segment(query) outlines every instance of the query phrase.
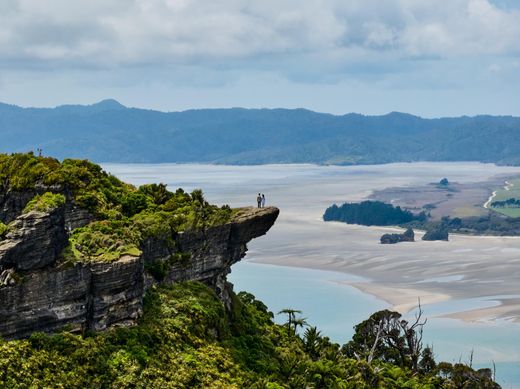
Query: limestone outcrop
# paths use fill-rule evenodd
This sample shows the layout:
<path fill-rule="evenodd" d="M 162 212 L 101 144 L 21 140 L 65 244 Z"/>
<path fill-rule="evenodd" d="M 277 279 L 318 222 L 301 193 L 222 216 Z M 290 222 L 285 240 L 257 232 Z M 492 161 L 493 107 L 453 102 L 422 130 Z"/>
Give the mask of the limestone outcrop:
<path fill-rule="evenodd" d="M 69 201 L 64 205 L 46 212 L 31 211 L 25 214 L 21 213 L 28 200 L 33 194 L 25 195 L 22 191 L 19 198 L 11 193 L 1 198 L 1 221 L 10 222 L 9 231 L 0 243 L 0 336 L 4 338 L 18 338 L 27 336 L 36 331 L 53 332 L 65 327 L 74 330 L 103 330 L 111 326 L 132 324 L 141 315 L 144 295 L 147 289 L 159 283 L 198 280 L 212 287 L 227 307 L 230 303 L 229 293 L 232 286 L 226 279 L 232 265 L 245 255 L 249 241 L 266 233 L 274 223 L 279 213 L 277 207 L 239 209 L 228 223 L 200 230 L 191 230 L 147 239 L 142 245 L 140 256 L 126 255 L 112 262 L 71 263 L 63 260 L 61 254 L 68 243 L 68 233 L 73 229 L 87 224 L 93 219 L 90 214 Z M 161 268 L 160 273 L 153 269 Z"/>

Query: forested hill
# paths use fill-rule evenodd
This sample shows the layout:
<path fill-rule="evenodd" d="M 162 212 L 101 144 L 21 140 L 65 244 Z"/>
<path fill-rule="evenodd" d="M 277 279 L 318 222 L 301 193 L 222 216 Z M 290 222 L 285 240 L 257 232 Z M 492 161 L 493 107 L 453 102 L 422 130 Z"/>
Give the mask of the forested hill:
<path fill-rule="evenodd" d="M 507 116 L 486 116 L 432 119 L 426 119 L 402 113 L 392 113 L 381 116 L 365 116 L 357 114 L 338 116 L 301 109 L 204 109 L 170 113 L 125 107 L 113 99 L 87 106 L 70 105 L 53 108 L 24 108 L 0 103 L 0 152 L 30 151 L 41 147 L 44 153 L 62 158 L 71 156 L 91 159 L 100 162 L 201 162 L 243 164 L 282 163 L 365 164 L 405 161 L 477 161 L 520 165 L 520 118 Z"/>

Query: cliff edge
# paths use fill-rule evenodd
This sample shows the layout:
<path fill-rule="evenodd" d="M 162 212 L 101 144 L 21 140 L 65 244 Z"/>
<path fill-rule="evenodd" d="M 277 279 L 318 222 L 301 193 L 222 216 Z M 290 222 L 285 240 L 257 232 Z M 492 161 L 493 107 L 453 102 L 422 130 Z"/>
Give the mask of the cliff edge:
<path fill-rule="evenodd" d="M 75 331 L 103 330 L 110 326 L 133 324 L 142 312 L 144 296 L 147 290 L 157 284 L 193 280 L 201 281 L 211 287 L 229 309 L 231 303 L 230 292 L 233 286 L 225 279 L 232 265 L 244 257 L 249 241 L 266 233 L 274 223 L 280 211 L 274 207 L 261 208 L 219 209 L 206 203 L 199 192 L 193 194 L 162 192 L 167 200 L 150 202 L 151 195 L 144 196 L 147 206 L 127 212 L 124 201 L 104 204 L 108 211 L 104 214 L 99 207 L 86 207 L 80 203 L 85 191 L 69 184 L 45 185 L 41 182 L 47 172 L 28 187 L 12 189 L 13 174 L 7 176 L 0 162 L 0 178 L 3 182 L 0 192 L 0 228 L 0 336 L 8 339 L 28 336 L 35 331 L 51 332 L 64 328 Z M 121 195 L 134 199 L 140 190 L 127 186 L 117 186 L 125 189 Z M 96 196 L 107 188 L 98 185 Z"/>

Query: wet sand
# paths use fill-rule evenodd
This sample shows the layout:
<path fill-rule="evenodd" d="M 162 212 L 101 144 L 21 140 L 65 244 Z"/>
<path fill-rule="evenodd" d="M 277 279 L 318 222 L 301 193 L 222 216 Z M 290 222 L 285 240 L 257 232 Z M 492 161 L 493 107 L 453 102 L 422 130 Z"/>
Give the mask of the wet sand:
<path fill-rule="evenodd" d="M 368 282 L 348 284 L 387 302 L 400 312 L 407 312 L 415 307 L 419 297 L 423 305 L 443 301 L 482 298 L 483 302 L 493 296 L 512 296 L 520 293 L 520 237 L 475 236 L 451 234 L 449 242 L 429 242 L 420 240 L 423 233 L 416 231 L 416 242 L 391 245 L 381 245 L 378 240 L 383 233 L 402 230 L 395 228 L 358 226 L 335 222 L 323 222 L 321 217 L 325 208 L 335 202 L 356 201 L 368 196 L 375 190 L 397 182 L 402 186 L 430 183 L 443 174 L 436 174 L 434 168 L 425 175 L 423 167 L 403 164 L 397 168 L 387 165 L 386 169 L 377 167 L 359 175 L 342 174 L 318 179 L 301 180 L 297 189 L 289 185 L 274 189 L 269 195 L 287 199 L 294 198 L 297 202 L 282 204 L 280 217 L 267 239 L 252 242 L 250 247 L 259 252 L 252 259 L 257 262 L 340 272 L 365 278 Z M 467 169 L 467 165 L 455 164 L 446 167 L 452 172 L 443 171 L 454 181 L 469 183 L 502 180 L 504 172 L 502 168 L 479 165 L 477 170 Z M 503 308 L 470 310 L 466 313 L 462 305 L 456 317 L 463 320 L 493 320 L 505 318 L 518 321 L 520 317 L 520 306 L 502 298 L 498 302 Z M 511 174 L 518 173 L 518 169 L 510 169 Z"/>
<path fill-rule="evenodd" d="M 378 238 L 383 234 L 397 229 L 346 225 L 335 222 L 324 223 L 314 220 L 299 220 L 295 216 L 287 218 L 287 224 L 298 224 L 297 244 L 284 243 L 283 255 L 277 255 L 276 250 L 265 247 L 261 248 L 262 255 L 255 256 L 255 260 L 264 263 L 337 271 L 366 278 L 368 282 L 348 284 L 388 302 L 394 309 L 404 313 L 414 308 L 420 298 L 423 305 L 454 299 L 486 298 L 502 295 L 517 295 L 520 291 L 520 238 L 509 237 L 469 236 L 451 234 L 449 242 L 428 242 L 420 240 L 421 233 L 416 233 L 417 242 L 406 242 L 395 245 L 381 245 Z M 492 320 L 506 317 L 515 320 L 520 319 L 520 306 L 501 298 L 500 303 L 508 305 L 507 309 L 488 309 L 459 312 L 456 317 L 465 320 Z M 319 226 L 310 226 L 322 223 L 320 238 L 304 231 L 306 227 L 314 231 Z"/>
<path fill-rule="evenodd" d="M 388 302 L 396 309 L 405 312 L 416 306 L 419 297 L 423 305 L 441 301 L 452 301 L 499 296 L 512 296 L 520 294 L 520 238 L 464 236 L 451 234 L 449 242 L 428 242 L 420 240 L 420 233 L 416 234 L 416 242 L 382 246 L 378 241 L 382 234 L 397 229 L 377 227 L 367 227 L 334 222 L 322 222 L 323 211 L 333 203 L 362 200 L 376 191 L 399 187 L 420 187 L 447 177 L 450 181 L 477 187 L 482 183 L 520 174 L 520 168 L 476 163 L 399 163 L 386 165 L 341 167 L 335 166 L 292 165 L 234 166 L 190 165 L 106 165 L 107 169 L 136 184 L 162 181 L 174 188 L 181 186 L 188 190 L 203 187 L 208 201 L 239 207 L 253 204 L 257 192 L 266 193 L 267 205 L 277 205 L 281 210 L 279 218 L 267 236 L 250 242 L 250 253 L 245 259 L 269 264 L 335 271 L 363 277 L 369 281 L 352 283 L 354 287 Z M 460 304 L 457 318 L 469 320 L 492 320 L 506 317 L 516 320 L 520 317 L 519 306 L 501 298 L 502 309 L 474 309 L 468 312 Z"/>
<path fill-rule="evenodd" d="M 209 202 L 234 206 L 254 205 L 257 192 L 265 193 L 268 205 L 277 205 L 281 210 L 280 217 L 268 234 L 251 242 L 244 262 L 234 265 L 230 277 L 237 287 L 257 295 L 274 310 L 288 306 L 303 309 L 310 321 L 339 342 L 347 340 L 353 326 L 376 310 L 389 308 L 386 302 L 403 312 L 411 310 L 419 296 L 429 322 L 425 341 L 434 345 L 438 358 L 455 363 L 475 349 L 475 363 L 480 367 L 490 367 L 495 360 L 499 382 L 506 387 L 520 387 L 520 326 L 512 321 L 520 316 L 520 238 L 460 236 L 451 235 L 450 242 L 422 242 L 381 245 L 378 240 L 382 234 L 396 229 L 353 226 L 335 222 L 325 223 L 321 218 L 325 209 L 332 204 L 361 200 L 376 190 L 406 186 L 411 187 L 423 186 L 446 177 L 452 182 L 467 183 L 482 182 L 498 175 L 519 175 L 520 168 L 504 167 L 474 163 L 404 163 L 387 165 L 346 167 L 303 165 L 231 166 L 165 164 L 161 165 L 105 165 L 106 169 L 123 179 L 138 185 L 158 181 L 168 184 L 170 188 L 182 187 L 188 191 L 202 187 Z M 336 273 L 322 272 L 303 268 L 332 270 Z M 342 287 L 340 283 L 352 285 L 356 288 Z M 278 266 L 263 265 L 258 262 L 274 264 Z"/>

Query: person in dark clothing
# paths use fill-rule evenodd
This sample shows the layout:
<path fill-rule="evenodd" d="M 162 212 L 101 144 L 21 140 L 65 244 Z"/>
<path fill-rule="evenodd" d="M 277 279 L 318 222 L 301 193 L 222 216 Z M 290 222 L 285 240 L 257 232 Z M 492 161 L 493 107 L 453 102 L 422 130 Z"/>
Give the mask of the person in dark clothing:
<path fill-rule="evenodd" d="M 258 193 L 257 200 L 257 204 L 258 208 L 261 208 L 262 202 L 262 198 L 260 193 Z"/>

